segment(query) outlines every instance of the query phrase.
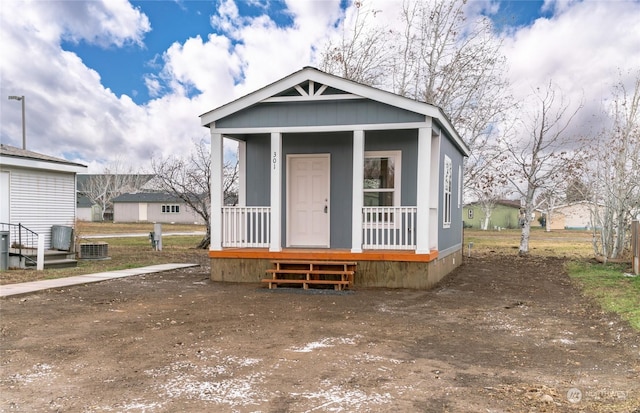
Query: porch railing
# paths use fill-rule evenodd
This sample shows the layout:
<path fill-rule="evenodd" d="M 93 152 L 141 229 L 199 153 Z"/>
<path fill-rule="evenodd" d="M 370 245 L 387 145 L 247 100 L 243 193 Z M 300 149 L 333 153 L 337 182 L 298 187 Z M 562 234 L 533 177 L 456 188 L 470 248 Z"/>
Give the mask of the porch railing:
<path fill-rule="evenodd" d="M 270 239 L 270 228 L 271 224 L 270 213 L 270 207 L 254 207 L 231 206 L 222 208 L 223 215 L 222 220 L 223 229 L 222 246 L 241 248 L 245 247 L 254 248 L 260 248 L 269 247 Z"/>
<path fill-rule="evenodd" d="M 403 207 L 363 207 L 363 249 L 412 250 L 416 248 L 416 237 L 415 233 L 416 221 L 416 207 Z M 269 248 L 271 223 L 270 214 L 270 207 L 251 207 L 229 206 L 222 208 L 223 218 L 222 216 L 223 233 L 222 246 L 240 248 Z"/>
<path fill-rule="evenodd" d="M 409 250 L 416 249 L 416 207 L 363 207 L 363 249 L 372 249 Z"/>
<path fill-rule="evenodd" d="M 29 262 L 36 266 L 40 270 L 40 266 L 37 261 L 32 258 L 34 250 L 36 252 L 36 256 L 42 255 L 39 250 L 43 250 L 43 239 L 41 239 L 40 235 L 21 224 L 0 223 L 0 231 L 9 232 L 9 250 L 12 254 L 16 254 L 22 262 Z"/>

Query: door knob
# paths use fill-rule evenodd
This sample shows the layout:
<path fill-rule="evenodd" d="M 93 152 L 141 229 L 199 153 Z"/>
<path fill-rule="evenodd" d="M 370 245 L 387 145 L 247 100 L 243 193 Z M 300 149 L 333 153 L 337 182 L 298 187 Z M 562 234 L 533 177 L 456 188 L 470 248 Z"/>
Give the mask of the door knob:
<path fill-rule="evenodd" d="M 328 207 L 326 204 L 324 207 L 324 213 L 328 213 Z"/>

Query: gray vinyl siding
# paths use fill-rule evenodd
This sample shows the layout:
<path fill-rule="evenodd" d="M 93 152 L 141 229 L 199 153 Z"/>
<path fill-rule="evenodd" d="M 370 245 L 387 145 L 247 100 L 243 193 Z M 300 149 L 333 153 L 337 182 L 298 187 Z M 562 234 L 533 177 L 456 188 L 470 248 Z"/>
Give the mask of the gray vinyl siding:
<path fill-rule="evenodd" d="M 45 238 L 45 248 L 51 248 L 51 229 L 52 225 L 75 226 L 76 190 L 75 173 L 71 173 L 21 168 L 4 168 L 10 171 L 10 223 L 15 224 L 20 224 L 39 234 L 43 234 Z"/>
<path fill-rule="evenodd" d="M 353 146 L 353 132 L 333 132 L 331 133 L 283 134 L 283 160 L 289 154 L 330 153 L 331 162 L 331 179 L 330 183 L 331 211 L 330 244 L 331 248 L 351 248 L 352 168 Z M 401 150 L 402 154 L 402 172 L 401 205 L 415 207 L 417 195 L 417 130 L 393 130 L 391 131 L 366 131 L 365 136 L 365 151 Z M 270 206 L 270 135 L 260 135 L 247 135 L 240 137 L 246 141 L 246 164 L 247 186 L 246 200 L 247 206 Z M 282 246 L 286 246 L 286 162 L 283 162 L 282 180 Z"/>
<path fill-rule="evenodd" d="M 195 224 L 204 224 L 203 219 L 189 207 L 185 204 L 163 203 L 165 204 L 147 203 L 147 217 L 149 222 L 166 223 Z M 162 213 L 162 205 L 180 205 L 180 213 Z"/>
<path fill-rule="evenodd" d="M 462 165 L 463 157 L 456 147 L 443 135 L 440 145 L 440 165 L 438 187 L 438 250 L 443 251 L 451 249 L 462 244 L 462 206 L 458 199 L 459 193 L 458 189 L 459 179 L 459 166 Z M 444 198 L 443 193 L 444 165 L 444 158 L 445 154 L 452 160 L 452 186 L 451 209 L 451 223 L 450 228 L 443 228 Z"/>
<path fill-rule="evenodd" d="M 424 122 L 426 116 L 378 102 L 363 99 L 347 100 L 302 102 L 263 103 L 243 110 L 216 121 L 216 128 L 290 127 L 301 126 L 316 126 L 395 123 L 418 122 Z"/>
<path fill-rule="evenodd" d="M 113 204 L 113 219 L 114 223 L 127 222 L 138 222 L 139 218 L 139 208 L 138 203 L 122 203 L 118 202 Z"/>
<path fill-rule="evenodd" d="M 401 150 L 401 163 L 402 167 L 401 172 L 401 206 L 416 206 L 417 200 L 417 175 L 418 147 L 417 142 L 418 130 L 412 130 L 367 131 L 365 134 L 365 151 L 382 151 Z"/>
<path fill-rule="evenodd" d="M 330 153 L 330 199 L 331 203 L 330 248 L 351 248 L 351 242 L 352 172 L 353 144 L 353 132 L 338 132 L 334 133 L 283 134 L 283 159 L 290 154 L 297 154 Z M 284 162 L 282 189 L 282 236 L 283 246 L 286 245 L 286 162 Z"/>
<path fill-rule="evenodd" d="M 262 134 L 260 135 L 250 135 L 243 137 L 246 141 L 246 206 L 270 206 L 270 163 L 271 159 L 270 154 L 270 135 Z"/>
<path fill-rule="evenodd" d="M 204 224 L 203 219 L 185 204 L 172 202 L 167 202 L 161 203 L 155 203 L 141 202 L 146 205 L 147 211 L 147 218 L 144 222 L 140 220 L 139 209 L 141 203 L 135 202 L 118 202 L 114 203 L 114 222 L 138 222 L 161 223 L 198 224 Z M 180 209 L 180 213 L 162 213 L 162 205 L 179 205 Z"/>
<path fill-rule="evenodd" d="M 78 207 L 76 213 L 76 217 L 78 220 L 85 221 L 92 221 L 93 215 L 92 216 L 93 211 L 91 207 Z"/>

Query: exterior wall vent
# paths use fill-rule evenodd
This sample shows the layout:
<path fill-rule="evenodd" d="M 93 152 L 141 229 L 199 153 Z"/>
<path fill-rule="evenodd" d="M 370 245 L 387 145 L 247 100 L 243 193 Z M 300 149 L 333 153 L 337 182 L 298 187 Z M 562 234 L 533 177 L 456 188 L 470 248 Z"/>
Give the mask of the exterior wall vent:
<path fill-rule="evenodd" d="M 103 242 L 101 243 L 86 243 L 80 244 L 80 259 L 104 259 L 108 258 L 108 244 Z"/>

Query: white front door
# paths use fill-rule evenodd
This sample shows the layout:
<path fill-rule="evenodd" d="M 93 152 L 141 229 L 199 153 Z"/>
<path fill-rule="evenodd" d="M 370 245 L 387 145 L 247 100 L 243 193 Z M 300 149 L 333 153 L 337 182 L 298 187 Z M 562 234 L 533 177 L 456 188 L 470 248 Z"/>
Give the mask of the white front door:
<path fill-rule="evenodd" d="M 6 223 L 10 223 L 10 172 L 0 172 L 0 222 Z"/>
<path fill-rule="evenodd" d="M 287 155 L 288 166 L 287 191 L 288 196 L 287 215 L 287 245 L 293 247 L 322 247 L 327 248 L 331 245 L 329 232 L 330 224 L 329 198 L 330 174 L 330 154 L 316 154 L 312 155 Z"/>

